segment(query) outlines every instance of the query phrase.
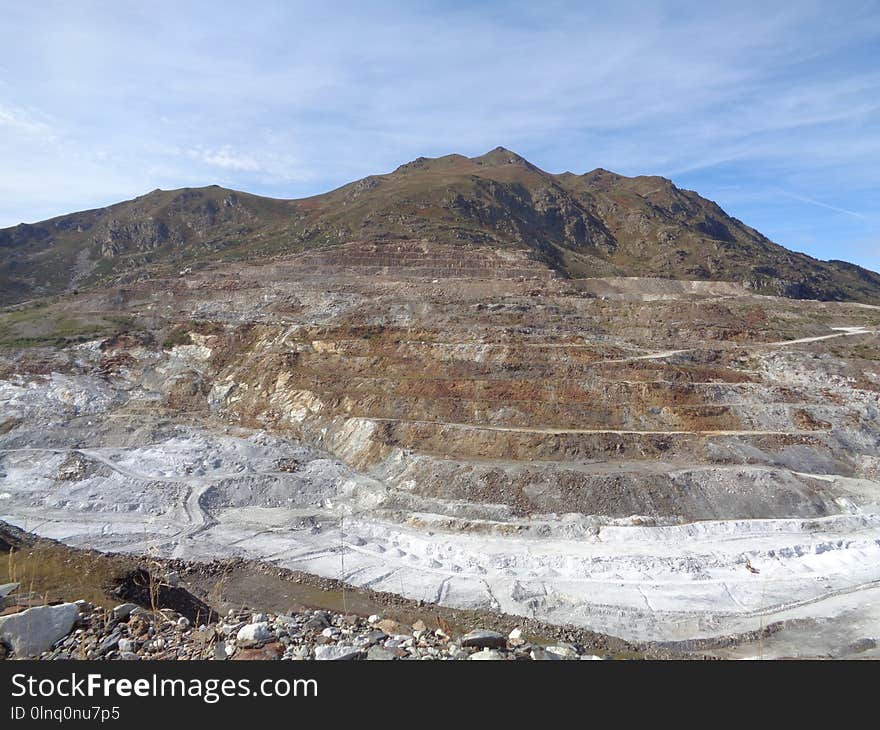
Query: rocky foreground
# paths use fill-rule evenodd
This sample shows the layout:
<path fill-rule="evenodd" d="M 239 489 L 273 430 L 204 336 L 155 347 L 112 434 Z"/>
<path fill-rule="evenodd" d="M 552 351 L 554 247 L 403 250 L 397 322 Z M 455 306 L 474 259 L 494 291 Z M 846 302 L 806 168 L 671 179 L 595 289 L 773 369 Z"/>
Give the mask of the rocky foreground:
<path fill-rule="evenodd" d="M 547 646 L 533 645 L 518 627 L 506 635 L 493 630 L 477 629 L 455 638 L 448 627 L 429 628 L 422 619 L 409 626 L 377 615 L 366 618 L 319 610 L 285 615 L 230 609 L 225 617 L 210 616 L 212 620 L 196 625 L 190 618 L 171 609 L 148 610 L 130 601 L 108 608 L 81 601 L 52 605 L 7 607 L 0 618 L 0 658 L 35 658 L 53 660 L 345 660 L 594 660 L 604 658 L 587 652 L 577 644 L 563 643 Z M 0 585 L 0 595 L 6 603 L 14 603 L 18 584 Z"/>

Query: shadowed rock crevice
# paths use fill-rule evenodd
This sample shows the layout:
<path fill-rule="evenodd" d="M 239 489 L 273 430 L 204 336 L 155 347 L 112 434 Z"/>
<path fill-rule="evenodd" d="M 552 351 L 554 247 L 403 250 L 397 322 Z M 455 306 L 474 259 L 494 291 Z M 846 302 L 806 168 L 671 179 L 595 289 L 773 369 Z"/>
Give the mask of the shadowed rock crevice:
<path fill-rule="evenodd" d="M 146 568 L 138 568 L 118 577 L 112 587 L 108 586 L 112 594 L 122 601 L 129 601 L 145 608 L 158 609 L 170 609 L 176 613 L 187 618 L 195 625 L 210 623 L 218 619 L 216 612 L 201 600 L 182 587 L 169 585 L 156 578 Z"/>

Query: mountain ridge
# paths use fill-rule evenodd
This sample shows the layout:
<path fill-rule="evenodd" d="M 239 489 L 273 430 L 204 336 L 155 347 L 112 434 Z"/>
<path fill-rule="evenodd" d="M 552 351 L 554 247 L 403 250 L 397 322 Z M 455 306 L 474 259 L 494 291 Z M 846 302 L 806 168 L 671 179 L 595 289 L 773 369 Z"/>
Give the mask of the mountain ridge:
<path fill-rule="evenodd" d="M 38 296 L 67 293 L 157 265 L 184 265 L 198 261 L 247 259 L 287 254 L 354 241 L 420 240 L 474 246 L 523 248 L 565 277 L 636 276 L 740 282 L 760 293 L 799 298 L 880 303 L 880 275 L 848 262 L 820 260 L 782 247 L 724 211 L 718 204 L 659 176 L 628 177 L 600 168 L 582 174 L 545 172 L 508 148 L 498 147 L 473 159 L 457 154 L 412 160 L 385 174 L 368 176 L 315 196 L 290 200 L 269 198 L 215 186 L 152 191 L 131 200 L 0 230 L 0 304 L 11 304 Z"/>

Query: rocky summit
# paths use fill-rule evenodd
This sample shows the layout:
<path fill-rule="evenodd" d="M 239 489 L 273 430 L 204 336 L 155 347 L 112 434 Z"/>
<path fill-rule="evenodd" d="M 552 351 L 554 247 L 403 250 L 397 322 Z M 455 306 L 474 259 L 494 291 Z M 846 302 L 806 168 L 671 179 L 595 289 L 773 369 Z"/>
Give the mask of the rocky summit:
<path fill-rule="evenodd" d="M 511 650 L 497 615 L 593 632 L 621 642 L 728 656 L 873 656 L 880 629 L 880 293 L 877 275 L 840 262 L 820 262 L 783 249 L 697 195 L 656 177 L 627 178 L 608 172 L 548 174 L 501 147 L 481 157 L 422 159 L 314 198 L 282 202 L 216 188 L 152 193 L 130 202 L 0 232 L 4 308 L 0 313 L 0 519 L 65 544 L 108 554 L 200 563 L 233 559 L 295 573 L 290 584 L 332 579 L 321 600 L 344 590 L 473 612 L 460 647 L 485 659 Z M 82 599 L 110 606 L 100 587 L 25 554 L 27 570 L 0 559 L 0 583 L 15 583 L 34 570 L 67 603 Z M 331 623 L 308 655 L 337 659 L 409 648 L 388 642 L 360 643 L 374 628 Z M 236 619 L 235 643 L 265 653 L 287 608 L 251 599 L 264 620 Z M 165 588 L 170 608 L 191 622 L 185 631 L 174 616 L 162 632 L 193 631 L 228 612 L 208 589 L 190 609 L 171 581 Z M 142 575 L 114 605 L 148 604 Z M 253 593 L 255 574 L 239 576 L 238 590 Z"/>

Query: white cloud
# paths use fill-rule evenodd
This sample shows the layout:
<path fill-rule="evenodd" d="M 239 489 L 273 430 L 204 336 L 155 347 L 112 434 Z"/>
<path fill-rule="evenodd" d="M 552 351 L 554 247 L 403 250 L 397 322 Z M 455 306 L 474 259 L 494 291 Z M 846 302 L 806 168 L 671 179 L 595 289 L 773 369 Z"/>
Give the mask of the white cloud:
<path fill-rule="evenodd" d="M 0 104 L 0 127 L 4 128 L 6 133 L 21 137 L 37 138 L 46 142 L 52 142 L 57 140 L 57 135 L 49 123 L 36 117 L 32 112 Z"/>
<path fill-rule="evenodd" d="M 201 149 L 189 151 L 189 156 L 206 164 L 227 170 L 245 172 L 256 172 L 262 170 L 261 166 L 254 157 L 238 152 L 227 145 L 217 149 L 209 150 Z"/>

